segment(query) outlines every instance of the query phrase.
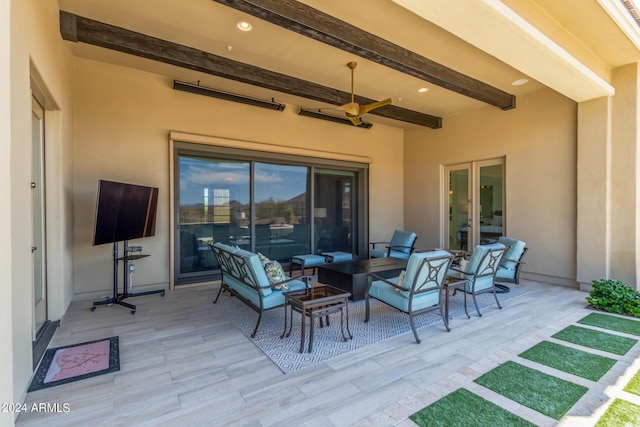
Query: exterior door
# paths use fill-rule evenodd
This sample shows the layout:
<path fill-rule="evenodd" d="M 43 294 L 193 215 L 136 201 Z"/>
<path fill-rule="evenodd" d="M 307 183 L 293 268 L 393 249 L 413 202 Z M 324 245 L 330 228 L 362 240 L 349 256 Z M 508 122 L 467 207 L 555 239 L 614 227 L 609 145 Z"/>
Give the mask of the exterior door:
<path fill-rule="evenodd" d="M 473 225 L 471 220 L 472 216 L 471 193 L 470 194 L 472 176 L 470 163 L 455 165 L 446 168 L 447 180 L 448 203 L 445 218 L 448 218 L 446 229 L 447 240 L 444 246 L 452 249 L 467 250 L 470 246 L 468 241 L 473 238 L 471 231 Z"/>
<path fill-rule="evenodd" d="M 316 248 L 315 253 L 331 252 L 338 251 L 352 253 L 356 253 L 355 241 L 357 243 L 357 216 L 355 210 L 356 191 L 355 172 L 325 169 L 317 168 L 315 172 L 314 225 Z"/>
<path fill-rule="evenodd" d="M 47 308 L 47 292 L 45 246 L 44 199 L 44 114 L 43 108 L 36 99 L 32 97 L 32 179 L 31 184 L 32 206 L 32 245 L 31 243 L 33 278 L 33 301 L 34 307 L 32 337 L 33 341 L 48 319 Z"/>
<path fill-rule="evenodd" d="M 445 240 L 444 245 L 452 249 L 471 251 L 475 245 L 495 242 L 504 233 L 505 227 L 504 221 L 505 213 L 504 196 L 505 192 L 504 177 L 504 158 L 453 165 L 445 167 L 446 179 L 444 193 L 448 195 L 444 216 L 445 220 Z"/>

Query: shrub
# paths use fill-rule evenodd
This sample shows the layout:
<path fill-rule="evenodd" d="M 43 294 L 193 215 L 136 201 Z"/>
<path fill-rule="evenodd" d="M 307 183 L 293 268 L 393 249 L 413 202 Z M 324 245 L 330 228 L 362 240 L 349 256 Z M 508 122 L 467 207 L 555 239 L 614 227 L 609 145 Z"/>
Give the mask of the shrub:
<path fill-rule="evenodd" d="M 603 310 L 609 312 L 632 316 L 636 317 L 640 317 L 640 292 L 628 285 L 618 280 L 607 279 L 593 280 L 593 289 L 590 294 L 586 299 L 594 308 Z"/>

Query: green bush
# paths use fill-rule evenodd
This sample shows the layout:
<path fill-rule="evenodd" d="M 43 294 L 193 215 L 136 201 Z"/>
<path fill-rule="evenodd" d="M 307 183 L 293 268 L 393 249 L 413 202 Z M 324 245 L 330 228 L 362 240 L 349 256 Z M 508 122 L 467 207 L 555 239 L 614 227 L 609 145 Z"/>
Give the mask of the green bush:
<path fill-rule="evenodd" d="M 636 317 L 640 317 L 640 292 L 628 285 L 618 280 L 607 279 L 593 280 L 593 289 L 590 294 L 586 299 L 594 308 L 603 310 L 609 312 L 632 316 Z"/>

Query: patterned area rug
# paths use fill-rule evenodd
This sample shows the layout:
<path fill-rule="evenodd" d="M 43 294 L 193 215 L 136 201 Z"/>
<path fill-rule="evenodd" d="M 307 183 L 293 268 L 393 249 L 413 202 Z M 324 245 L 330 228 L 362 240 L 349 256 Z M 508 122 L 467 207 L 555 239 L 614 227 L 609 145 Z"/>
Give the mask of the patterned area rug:
<path fill-rule="evenodd" d="M 306 352 L 308 345 L 308 320 L 306 334 L 305 352 L 300 354 L 300 314 L 294 313 L 292 334 L 288 337 L 280 338 L 284 328 L 284 309 L 273 309 L 264 313 L 258 332 L 252 341 L 262 351 L 286 374 L 303 369 L 377 342 L 383 341 L 406 333 L 408 342 L 415 342 L 407 315 L 380 302 L 372 299 L 370 321 L 364 324 L 365 310 L 365 300 L 349 303 L 349 325 L 353 338 L 344 343 L 340 329 L 340 314 L 330 315 L 330 326 L 321 328 L 317 322 L 314 328 L 314 340 L 312 353 Z M 236 298 L 224 292 L 216 305 L 223 309 L 230 320 L 247 336 L 251 334 L 257 320 L 257 313 L 252 310 Z M 421 328 L 429 326 L 446 330 L 438 310 L 413 317 L 419 334 Z M 450 319 L 465 317 L 464 310 L 463 295 L 450 296 Z M 477 297 L 481 312 L 483 307 L 497 308 L 493 294 L 482 294 Z M 498 296 L 500 302 L 527 293 L 523 290 L 511 286 L 511 291 Z M 470 315 L 477 316 L 470 296 L 468 296 L 468 309 Z"/>
<path fill-rule="evenodd" d="M 120 367 L 119 358 L 119 341 L 117 336 L 98 340 L 73 345 L 50 349 L 46 351 L 28 390 L 30 392 L 112 372 L 119 371 Z"/>

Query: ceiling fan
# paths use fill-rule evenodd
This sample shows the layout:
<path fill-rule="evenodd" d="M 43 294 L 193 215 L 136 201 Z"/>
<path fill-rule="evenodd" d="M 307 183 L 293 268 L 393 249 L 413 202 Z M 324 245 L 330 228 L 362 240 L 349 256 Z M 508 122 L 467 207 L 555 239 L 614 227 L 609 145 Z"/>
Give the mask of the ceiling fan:
<path fill-rule="evenodd" d="M 337 107 L 328 107 L 328 109 L 337 109 L 345 112 L 347 116 L 353 124 L 357 126 L 361 124 L 360 116 L 375 109 L 391 104 L 392 102 L 390 98 L 372 103 L 361 105 L 355 102 L 354 97 L 354 70 L 357 65 L 357 63 L 353 61 L 346 64 L 351 70 L 351 102 Z"/>

